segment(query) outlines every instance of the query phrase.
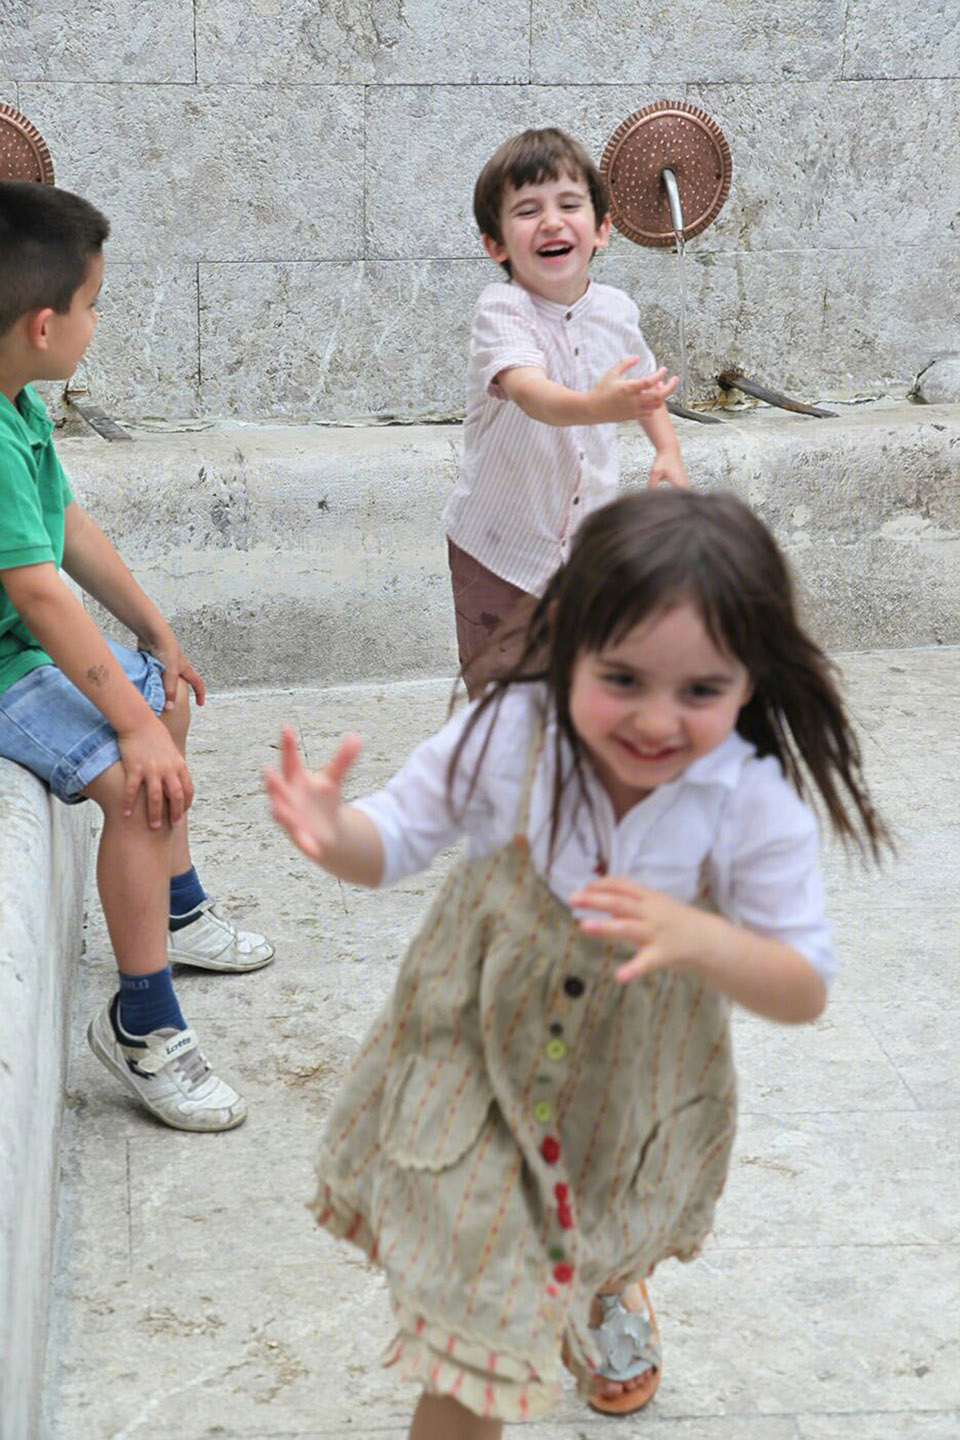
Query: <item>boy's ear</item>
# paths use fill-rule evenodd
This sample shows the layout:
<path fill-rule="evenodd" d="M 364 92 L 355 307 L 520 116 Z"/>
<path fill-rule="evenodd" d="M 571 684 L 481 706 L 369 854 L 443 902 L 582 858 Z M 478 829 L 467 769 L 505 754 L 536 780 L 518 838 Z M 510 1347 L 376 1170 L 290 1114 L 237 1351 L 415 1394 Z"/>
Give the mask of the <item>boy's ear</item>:
<path fill-rule="evenodd" d="M 36 349 L 46 351 L 49 347 L 51 322 L 56 313 L 51 307 L 26 312 L 23 318 L 26 336 L 30 344 Z"/>
<path fill-rule="evenodd" d="M 609 211 L 603 218 L 597 226 L 594 244 L 596 249 L 604 248 L 608 245 L 611 233 L 611 217 Z"/>
<path fill-rule="evenodd" d="M 506 248 L 503 243 L 486 234 L 482 234 L 481 238 L 484 249 L 488 256 L 497 264 L 501 264 L 508 259 L 508 253 Z"/>

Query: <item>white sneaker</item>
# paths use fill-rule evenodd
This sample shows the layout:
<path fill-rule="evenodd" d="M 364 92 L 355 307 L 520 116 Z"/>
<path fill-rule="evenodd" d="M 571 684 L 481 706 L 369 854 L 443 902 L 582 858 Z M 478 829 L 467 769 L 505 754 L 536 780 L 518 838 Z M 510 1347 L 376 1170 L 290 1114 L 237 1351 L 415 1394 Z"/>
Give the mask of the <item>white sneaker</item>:
<path fill-rule="evenodd" d="M 239 973 L 254 970 L 271 962 L 274 956 L 274 947 L 260 934 L 239 930 L 218 912 L 211 901 L 206 900 L 200 908 L 200 917 L 189 924 L 168 933 L 168 957 L 173 962 L 208 970 Z"/>
<path fill-rule="evenodd" d="M 173 1128 L 190 1131 L 222 1131 L 240 1125 L 247 1115 L 246 1102 L 226 1083 L 213 1074 L 200 1050 L 193 1030 L 159 1029 L 144 1037 L 132 1037 L 121 1030 L 118 1018 L 119 994 L 114 997 L 89 1024 L 88 1039 L 94 1053 L 154 1116 Z"/>

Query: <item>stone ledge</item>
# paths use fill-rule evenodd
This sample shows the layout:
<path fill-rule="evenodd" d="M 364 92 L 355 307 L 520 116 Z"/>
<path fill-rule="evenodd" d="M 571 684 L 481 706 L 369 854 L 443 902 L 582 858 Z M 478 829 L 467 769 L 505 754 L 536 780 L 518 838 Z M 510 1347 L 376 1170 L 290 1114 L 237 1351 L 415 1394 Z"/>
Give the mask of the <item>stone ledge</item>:
<path fill-rule="evenodd" d="M 463 438 L 460 425 L 328 427 L 224 424 L 184 433 L 138 431 L 135 445 L 109 445 L 95 437 L 63 439 L 59 448 L 81 500 L 110 535 L 211 687 L 331 685 L 371 679 L 452 674 L 455 667 L 453 623 L 441 514 L 455 478 Z M 796 568 L 808 621 L 821 644 L 832 651 L 948 643 L 960 628 L 960 407 L 882 402 L 842 408 L 836 419 L 815 419 L 764 409 L 725 411 L 721 426 L 677 422 L 687 466 L 696 486 L 733 489 L 754 505 L 777 535 Z M 622 472 L 625 485 L 644 485 L 652 451 L 636 426 L 623 433 Z"/>
<path fill-rule="evenodd" d="M 66 807 L 52 800 L 42 784 L 24 768 L 0 758 L 0 1358 L 0 1434 L 14 1440 L 36 1435 L 36 1410 L 42 1373 L 58 1182 L 58 1152 L 75 964 L 80 948 L 91 833 L 91 812 L 89 806 Z"/>

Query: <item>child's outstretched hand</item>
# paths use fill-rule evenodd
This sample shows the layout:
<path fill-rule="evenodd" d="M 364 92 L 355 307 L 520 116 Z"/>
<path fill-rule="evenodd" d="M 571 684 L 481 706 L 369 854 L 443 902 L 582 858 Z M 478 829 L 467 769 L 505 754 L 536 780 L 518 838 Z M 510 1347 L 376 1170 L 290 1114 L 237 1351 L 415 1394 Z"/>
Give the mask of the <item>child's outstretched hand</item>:
<path fill-rule="evenodd" d="M 673 445 L 657 451 L 649 473 L 648 488 L 653 489 L 662 483 L 668 483 L 676 488 L 685 489 L 690 488 L 690 481 L 680 455 L 679 446 Z"/>
<path fill-rule="evenodd" d="M 677 387 L 678 379 L 675 375 L 667 381 L 665 367 L 661 367 L 652 374 L 632 378 L 626 373 L 641 360 L 639 356 L 629 356 L 617 363 L 601 378 L 591 392 L 596 408 L 596 418 L 599 423 L 624 422 L 649 415 L 658 409 Z"/>
<path fill-rule="evenodd" d="M 603 911 L 605 918 L 591 916 L 580 920 L 581 929 L 586 933 L 636 944 L 638 948 L 635 957 L 616 968 L 615 979 L 624 984 L 658 968 L 693 969 L 709 947 L 709 931 L 715 916 L 625 878 L 605 877 L 589 884 L 569 897 L 573 908 Z"/>
<path fill-rule="evenodd" d="M 315 772 L 308 771 L 302 763 L 292 728 L 284 726 L 281 739 L 281 770 L 265 768 L 264 779 L 273 817 L 305 855 L 321 865 L 340 837 L 341 788 L 343 780 L 362 748 L 362 741 L 355 735 L 345 736 L 331 762 Z"/>

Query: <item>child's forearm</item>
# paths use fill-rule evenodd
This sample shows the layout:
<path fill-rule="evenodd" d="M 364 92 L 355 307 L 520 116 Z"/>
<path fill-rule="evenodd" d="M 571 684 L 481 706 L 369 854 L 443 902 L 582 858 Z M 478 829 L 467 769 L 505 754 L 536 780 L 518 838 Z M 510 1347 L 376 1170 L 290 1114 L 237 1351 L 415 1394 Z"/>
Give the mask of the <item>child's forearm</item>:
<path fill-rule="evenodd" d="M 93 620 L 60 578 L 54 565 L 50 563 L 1 571 L 0 580 L 25 626 L 58 667 L 107 719 L 118 735 L 125 735 L 156 723 L 156 716 L 124 673 Z"/>
<path fill-rule="evenodd" d="M 679 455 L 679 442 L 671 421 L 666 405 L 661 405 L 650 413 L 639 417 L 639 422 L 657 453 L 674 452 Z"/>
<path fill-rule="evenodd" d="M 532 367 L 517 367 L 501 373 L 498 382 L 511 401 L 533 419 L 549 425 L 562 427 L 598 423 L 591 392 L 577 392 L 549 379 L 542 370 Z"/>
<path fill-rule="evenodd" d="M 77 504 L 72 503 L 66 508 L 63 568 L 81 587 L 125 626 L 148 648 L 158 647 L 169 632 L 169 627 L 156 607 L 139 585 L 106 535 Z"/>
<path fill-rule="evenodd" d="M 755 933 L 715 915 L 703 915 L 706 928 L 703 945 L 695 968 L 704 980 L 723 992 L 729 999 L 760 1016 L 783 1023 L 801 1023 L 813 1020 L 821 1014 L 826 1004 L 826 989 L 820 977 L 807 960 L 787 944 Z"/>
<path fill-rule="evenodd" d="M 338 878 L 349 883 L 375 888 L 381 883 L 384 869 L 384 855 L 382 841 L 376 825 L 364 812 L 349 805 L 342 804 L 339 811 L 337 839 L 319 861 L 323 868 Z"/>

